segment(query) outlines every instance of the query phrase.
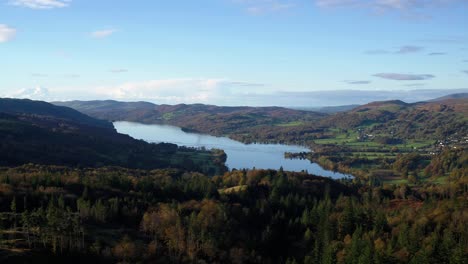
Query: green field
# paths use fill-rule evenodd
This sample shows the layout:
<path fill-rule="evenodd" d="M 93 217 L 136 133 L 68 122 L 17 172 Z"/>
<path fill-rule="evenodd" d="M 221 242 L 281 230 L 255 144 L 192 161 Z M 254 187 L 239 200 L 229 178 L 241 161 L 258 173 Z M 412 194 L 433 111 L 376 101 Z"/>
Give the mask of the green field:
<path fill-rule="evenodd" d="M 277 124 L 277 126 L 284 127 L 291 127 L 304 125 L 304 122 L 300 121 L 292 121 L 294 122 L 283 123 Z"/>

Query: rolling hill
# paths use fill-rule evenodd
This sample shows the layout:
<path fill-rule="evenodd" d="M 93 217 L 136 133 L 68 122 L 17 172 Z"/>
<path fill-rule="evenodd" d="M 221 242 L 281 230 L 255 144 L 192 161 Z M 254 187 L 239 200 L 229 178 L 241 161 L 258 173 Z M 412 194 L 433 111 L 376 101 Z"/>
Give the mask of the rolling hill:
<path fill-rule="evenodd" d="M 332 129 L 359 130 L 364 133 L 386 137 L 397 138 L 397 141 L 413 139 L 428 140 L 444 139 L 456 133 L 462 135 L 467 133 L 468 99 L 445 99 L 432 102 L 407 103 L 397 100 L 374 102 L 356 107 L 350 110 L 333 114 L 327 114 L 276 107 L 223 107 L 199 104 L 189 105 L 159 105 L 143 102 L 130 103 L 113 101 L 84 101 L 61 102 L 55 104 L 71 107 L 93 117 L 111 121 L 118 120 L 139 122 L 143 123 L 170 124 L 190 130 L 218 136 L 225 135 L 244 142 L 273 142 L 303 144 L 308 144 L 316 139 L 328 138 L 336 136 Z M 448 97 L 461 97 L 453 95 Z"/>
<path fill-rule="evenodd" d="M 2 98 L 0 102 L 0 112 L 15 115 L 47 116 L 51 116 L 58 120 L 59 119 L 67 120 L 79 124 L 83 125 L 100 127 L 105 128 L 113 128 L 111 123 L 96 119 L 82 113 L 74 110 L 68 107 L 58 106 L 44 102 L 40 101 L 34 101 L 26 99 L 16 99 Z"/>
<path fill-rule="evenodd" d="M 252 129 L 262 128 L 268 126 L 292 126 L 307 123 L 312 123 L 325 116 L 325 114 L 307 111 L 296 110 L 279 107 L 225 107 L 199 104 L 159 105 L 143 102 L 92 101 L 72 101 L 70 102 L 53 102 L 57 105 L 70 107 L 96 118 L 112 121 L 129 121 L 152 124 L 168 124 L 178 126 L 191 131 L 195 131 L 219 136 L 245 133 L 245 128 Z"/>
<path fill-rule="evenodd" d="M 437 98 L 428 101 L 428 102 L 432 102 L 443 101 L 449 99 L 468 99 L 468 93 L 459 93 L 455 94 L 452 94 Z"/>
<path fill-rule="evenodd" d="M 151 169 L 160 168 L 178 168 L 203 172 L 213 174 L 224 170 L 223 157 L 208 151 L 197 151 L 193 149 L 185 148 L 172 144 L 150 144 L 116 132 L 112 124 L 106 121 L 94 119 L 70 108 L 57 106 L 47 103 L 38 101 L 7 99 L 0 99 L 0 157 L 0 166 L 15 166 L 30 163 L 52 165 L 85 166 L 97 167 L 104 166 L 121 166 L 131 168 Z"/>
<path fill-rule="evenodd" d="M 339 113 L 322 120 L 321 125 L 328 127 L 335 127 L 343 129 L 354 129 L 360 127 L 366 130 L 368 134 L 385 134 L 392 137 L 398 137 L 402 139 L 442 139 L 454 134 L 466 135 L 468 132 L 467 116 L 468 118 L 468 99 L 448 99 L 432 102 L 422 102 L 410 104 L 400 101 L 393 101 L 375 102 L 360 106 L 350 111 L 343 113 Z"/>

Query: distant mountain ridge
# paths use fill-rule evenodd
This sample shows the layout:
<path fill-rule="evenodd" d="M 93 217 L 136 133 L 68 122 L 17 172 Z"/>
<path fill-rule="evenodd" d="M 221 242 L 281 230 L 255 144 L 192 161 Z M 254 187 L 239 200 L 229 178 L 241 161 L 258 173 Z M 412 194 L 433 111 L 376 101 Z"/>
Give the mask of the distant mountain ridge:
<path fill-rule="evenodd" d="M 404 139 L 413 138 L 425 139 L 444 138 L 448 136 L 457 133 L 461 135 L 468 133 L 468 127 L 466 119 L 468 115 L 468 99 L 444 99 L 430 102 L 407 103 L 397 100 L 378 102 L 374 102 L 360 106 L 350 111 L 336 114 L 322 120 L 322 126 L 337 127 L 343 129 L 351 129 L 365 126 L 368 134 L 385 134 Z"/>
<path fill-rule="evenodd" d="M 360 111 L 374 109 L 378 109 L 388 107 L 386 108 L 390 107 L 403 108 L 408 106 L 411 105 L 407 103 L 400 100 L 391 100 L 387 101 L 381 101 L 371 102 L 367 104 L 359 106 L 351 110 L 354 111 Z"/>
<path fill-rule="evenodd" d="M 159 105 L 143 102 L 92 101 L 72 101 L 70 102 L 54 102 L 54 104 L 70 107 L 94 117 L 110 121 L 129 121 L 153 124 L 168 124 L 178 126 L 188 130 L 201 132 L 214 135 L 226 135 L 234 131 L 240 132 L 246 128 L 252 127 L 271 126 L 269 125 L 287 126 L 296 123 L 313 122 L 325 116 L 325 114 L 315 112 L 296 110 L 280 107 L 231 107 L 197 104 Z"/>
<path fill-rule="evenodd" d="M 455 93 L 457 94 L 452 94 L 437 98 L 430 100 L 426 101 L 429 102 L 434 102 L 446 100 L 451 99 L 468 99 L 468 93 Z"/>
<path fill-rule="evenodd" d="M 234 139 L 248 143 L 261 141 L 273 143 L 306 144 L 317 138 L 328 137 L 327 128 L 354 129 L 364 126 L 372 134 L 392 134 L 403 139 L 416 138 L 426 139 L 441 138 L 456 132 L 465 133 L 467 124 L 464 118 L 468 115 L 468 99 L 444 99 L 439 101 L 429 102 L 407 103 L 400 100 L 378 101 L 358 106 L 346 111 L 329 114 L 275 107 L 224 107 L 199 104 L 159 105 L 142 102 L 93 101 L 87 102 L 77 101 L 56 103 L 72 107 L 94 117 L 111 121 L 129 121 L 153 124 L 168 124 L 178 126 L 191 131 L 204 133 L 217 136 L 228 136 Z"/>

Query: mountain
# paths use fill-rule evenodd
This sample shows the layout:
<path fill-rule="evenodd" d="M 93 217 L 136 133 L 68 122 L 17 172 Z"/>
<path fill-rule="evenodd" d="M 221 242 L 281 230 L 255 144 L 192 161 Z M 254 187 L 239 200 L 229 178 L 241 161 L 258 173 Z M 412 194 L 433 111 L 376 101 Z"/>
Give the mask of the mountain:
<path fill-rule="evenodd" d="M 98 120 L 82 113 L 67 107 L 58 106 L 48 103 L 41 101 L 35 101 L 27 99 L 16 99 L 2 98 L 0 101 L 0 112 L 9 114 L 18 115 L 27 115 L 50 116 L 56 119 L 62 119 L 72 121 L 84 125 L 101 127 L 106 128 L 113 128 L 112 124 L 108 122 L 102 120 Z"/>
<path fill-rule="evenodd" d="M 193 131 L 219 136 L 227 135 L 232 138 L 246 143 L 255 142 L 264 142 L 297 144 L 306 145 L 318 139 L 334 138 L 336 133 L 332 129 L 350 129 L 357 133 L 366 133 L 385 138 L 389 137 L 396 138 L 395 142 L 403 141 L 411 139 L 428 140 L 445 139 L 448 135 L 467 133 L 468 99 L 447 99 L 441 101 L 431 102 L 407 103 L 399 100 L 381 101 L 373 102 L 359 106 L 347 111 L 331 114 L 327 114 L 276 107 L 223 107 L 199 104 L 189 105 L 158 105 L 142 102 L 127 103 L 114 101 L 67 102 L 55 103 L 61 105 L 69 106 L 94 117 L 112 121 L 117 120 L 147 123 L 158 123 L 174 125 Z"/>
<path fill-rule="evenodd" d="M 468 117 L 468 99 L 447 99 L 431 102 L 422 102 L 409 104 L 399 100 L 375 102 L 360 106 L 350 111 L 333 115 L 322 120 L 321 125 L 327 127 L 335 127 L 343 129 L 354 129 L 360 127 L 366 130 L 367 134 L 374 134 L 390 135 L 404 139 L 416 138 L 421 139 L 441 139 L 453 134 L 457 133 L 462 135 L 468 133 L 467 115 Z"/>
<path fill-rule="evenodd" d="M 69 107 L 74 109 L 78 109 L 82 112 L 91 113 L 96 115 L 105 111 L 131 111 L 141 109 L 153 109 L 157 106 L 155 104 L 148 102 L 121 102 L 113 100 L 103 100 L 101 101 L 97 100 L 92 101 L 79 101 L 57 102 L 51 102 L 54 104 L 60 106 L 64 106 Z"/>
<path fill-rule="evenodd" d="M 250 129 L 261 128 L 267 126 L 292 126 L 308 122 L 313 122 L 325 116 L 326 114 L 307 111 L 302 111 L 279 107 L 227 107 L 199 104 L 157 105 L 144 102 L 91 101 L 86 102 L 80 101 L 73 101 L 69 102 L 54 102 L 55 105 L 67 106 L 94 117 L 111 121 L 130 121 L 153 124 L 168 124 L 178 126 L 188 130 L 217 135 L 241 134 L 246 128 Z"/>
<path fill-rule="evenodd" d="M 80 166 L 99 167 L 104 165 L 146 169 L 165 168 L 179 168 L 213 174 L 224 169 L 224 159 L 222 154 L 209 151 L 198 151 L 168 143 L 151 144 L 116 132 L 112 124 L 106 121 L 94 119 L 70 108 L 54 105 L 44 102 L 38 101 L 11 99 L 0 99 L 0 135 L 2 139 L 0 145 L 0 166 L 15 166 L 30 163 L 53 165 Z"/>
<path fill-rule="evenodd" d="M 428 102 L 434 102 L 443 101 L 449 99 L 468 99 L 468 93 L 455 93 L 457 94 L 452 94 L 437 98 L 427 101 Z"/>
<path fill-rule="evenodd" d="M 379 123 L 383 123 L 393 119 L 397 114 L 399 112 L 407 108 L 410 105 L 398 100 L 393 100 L 391 101 L 381 101 L 373 102 L 363 105 L 357 107 L 345 112 L 337 113 L 321 120 L 321 125 L 327 127 L 336 127 L 344 129 L 351 128 L 377 122 Z"/>
<path fill-rule="evenodd" d="M 409 104 L 406 103 L 400 100 L 391 100 L 387 101 L 379 101 L 371 102 L 367 104 L 359 106 L 350 110 L 355 111 L 362 111 L 374 109 L 385 110 L 390 110 L 390 108 L 396 109 L 400 109 L 408 106 Z"/>

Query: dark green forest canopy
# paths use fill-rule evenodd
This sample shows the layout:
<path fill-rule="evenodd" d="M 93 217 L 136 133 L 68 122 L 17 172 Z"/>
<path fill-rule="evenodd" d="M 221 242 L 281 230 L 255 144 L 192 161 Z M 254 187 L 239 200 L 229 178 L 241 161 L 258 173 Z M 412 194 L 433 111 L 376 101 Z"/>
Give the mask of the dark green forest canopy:
<path fill-rule="evenodd" d="M 376 186 L 360 185 L 345 181 L 340 182 L 301 173 L 268 170 L 234 171 L 210 178 L 198 173 L 188 173 L 181 170 L 136 170 L 114 167 L 79 169 L 60 166 L 26 165 L 21 167 L 0 169 L 0 261 L 7 264 L 34 258 L 36 262 L 79 262 L 90 258 L 95 262 L 192 263 L 204 262 L 209 263 L 466 263 L 468 242 L 467 213 L 468 183 L 466 177 L 455 176 L 445 185 L 423 184 L 415 187 L 394 185 Z"/>

